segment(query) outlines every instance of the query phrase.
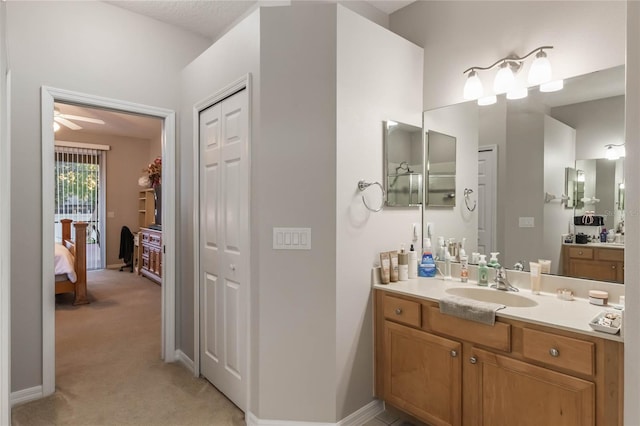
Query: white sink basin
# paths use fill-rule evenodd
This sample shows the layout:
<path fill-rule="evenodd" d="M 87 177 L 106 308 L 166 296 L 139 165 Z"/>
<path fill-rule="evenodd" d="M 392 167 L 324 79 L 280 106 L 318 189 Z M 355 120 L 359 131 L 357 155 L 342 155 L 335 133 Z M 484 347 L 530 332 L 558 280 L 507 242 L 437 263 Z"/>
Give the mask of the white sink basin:
<path fill-rule="evenodd" d="M 446 293 L 460 297 L 464 297 L 478 301 L 496 303 L 502 304 L 508 307 L 531 307 L 539 305 L 536 301 L 527 297 L 514 292 L 501 291 L 490 288 L 455 287 L 454 288 L 445 289 Z"/>

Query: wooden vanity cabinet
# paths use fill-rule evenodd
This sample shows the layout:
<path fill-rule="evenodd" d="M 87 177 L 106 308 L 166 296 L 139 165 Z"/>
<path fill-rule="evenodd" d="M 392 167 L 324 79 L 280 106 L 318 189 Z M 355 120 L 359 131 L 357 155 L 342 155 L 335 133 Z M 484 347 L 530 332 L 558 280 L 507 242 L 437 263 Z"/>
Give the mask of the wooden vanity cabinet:
<path fill-rule="evenodd" d="M 497 426 L 504 425 L 556 425 L 560 426 L 607 425 L 622 425 L 622 385 L 623 345 L 618 342 L 517 321 L 500 319 L 492 326 L 468 321 L 440 313 L 437 303 L 375 289 L 375 329 L 376 395 L 387 403 L 431 425 Z"/>
<path fill-rule="evenodd" d="M 577 245 L 563 245 L 563 274 L 567 276 L 613 282 L 624 283 L 624 249 L 620 248 L 613 248 L 593 247 Z"/>

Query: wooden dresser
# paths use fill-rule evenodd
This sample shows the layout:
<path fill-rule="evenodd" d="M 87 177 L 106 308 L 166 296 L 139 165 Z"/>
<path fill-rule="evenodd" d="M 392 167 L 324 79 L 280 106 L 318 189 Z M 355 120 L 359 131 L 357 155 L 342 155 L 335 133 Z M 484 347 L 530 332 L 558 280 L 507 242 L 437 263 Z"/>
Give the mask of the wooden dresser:
<path fill-rule="evenodd" d="M 160 284 L 161 284 L 162 280 L 162 231 L 145 228 L 140 228 L 139 241 L 139 274 L 143 275 Z"/>

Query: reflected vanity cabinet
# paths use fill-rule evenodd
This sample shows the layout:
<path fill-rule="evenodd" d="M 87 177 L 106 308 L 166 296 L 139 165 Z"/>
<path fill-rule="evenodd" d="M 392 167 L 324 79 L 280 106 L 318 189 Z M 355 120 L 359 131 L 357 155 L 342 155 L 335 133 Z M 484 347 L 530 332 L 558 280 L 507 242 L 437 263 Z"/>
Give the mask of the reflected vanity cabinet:
<path fill-rule="evenodd" d="M 512 320 L 497 319 L 494 327 L 439 313 L 438 303 L 380 290 L 374 290 L 376 396 L 387 403 L 431 425 L 475 425 L 622 425 L 622 385 L 623 343 Z"/>
<path fill-rule="evenodd" d="M 139 234 L 139 249 L 140 253 L 139 266 L 139 274 L 143 275 L 160 284 L 162 280 L 162 232 L 160 231 L 147 228 L 141 228 Z"/>
<path fill-rule="evenodd" d="M 563 275 L 572 277 L 623 283 L 624 281 L 624 248 L 605 248 L 597 246 L 591 246 L 576 244 L 564 244 L 562 257 L 563 261 Z"/>

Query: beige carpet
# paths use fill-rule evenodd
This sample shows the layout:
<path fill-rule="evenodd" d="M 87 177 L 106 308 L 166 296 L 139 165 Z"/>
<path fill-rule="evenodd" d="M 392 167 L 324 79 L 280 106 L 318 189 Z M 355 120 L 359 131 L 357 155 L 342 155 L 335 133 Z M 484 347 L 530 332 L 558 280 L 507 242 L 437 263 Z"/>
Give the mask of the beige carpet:
<path fill-rule="evenodd" d="M 12 411 L 13 426 L 30 425 L 223 425 L 237 426 L 245 424 L 243 413 L 205 380 L 196 378 L 180 364 L 166 364 L 160 360 L 160 324 L 161 288 L 146 278 L 139 277 L 134 273 L 107 270 L 88 273 L 90 305 L 71 306 L 72 294 L 60 295 L 56 297 L 56 393 L 46 398 L 14 407 Z"/>

